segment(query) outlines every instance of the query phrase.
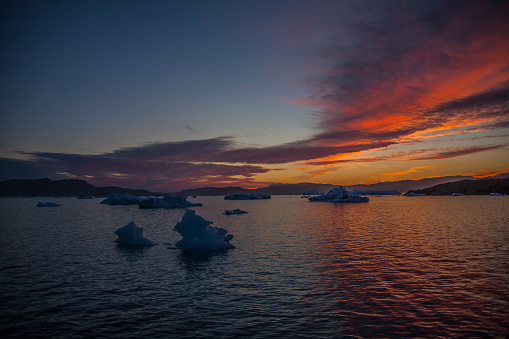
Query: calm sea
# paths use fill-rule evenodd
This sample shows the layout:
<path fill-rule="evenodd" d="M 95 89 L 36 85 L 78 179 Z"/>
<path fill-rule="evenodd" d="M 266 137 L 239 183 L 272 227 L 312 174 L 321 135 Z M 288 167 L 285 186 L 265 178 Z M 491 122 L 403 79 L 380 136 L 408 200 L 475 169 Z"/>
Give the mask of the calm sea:
<path fill-rule="evenodd" d="M 226 201 L 221 197 L 199 197 L 188 201 L 204 203 L 202 207 L 193 207 L 196 213 L 233 233 L 235 249 L 225 252 L 200 253 L 183 251 L 172 247 L 181 236 L 172 229 L 186 210 L 142 210 L 135 206 L 111 206 L 98 204 L 102 199 L 84 200 L 65 198 L 0 198 L 0 332 L 3 337 L 33 338 L 37 337 L 60 338 L 98 337 L 109 338 L 296 338 L 396 338 L 400 337 L 449 338 L 507 338 L 509 334 L 509 196 L 417 197 L 372 197 L 369 203 L 340 205 L 310 202 L 297 196 L 273 196 L 271 200 L 249 201 Z M 143 249 L 128 249 L 116 246 L 114 231 L 131 221 L 144 228 L 144 236 L 162 245 Z M 224 216 L 223 211 L 237 208 L 247 210 L 248 214 Z M 38 201 L 61 203 L 61 207 L 36 208 Z"/>

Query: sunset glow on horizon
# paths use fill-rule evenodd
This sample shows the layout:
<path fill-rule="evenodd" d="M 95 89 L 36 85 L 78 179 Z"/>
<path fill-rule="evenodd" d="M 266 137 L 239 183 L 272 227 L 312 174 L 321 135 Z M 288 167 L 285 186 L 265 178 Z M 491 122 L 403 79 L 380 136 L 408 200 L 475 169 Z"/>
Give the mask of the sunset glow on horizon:
<path fill-rule="evenodd" d="M 509 3 L 505 1 L 322 1 L 303 1 L 145 2 L 91 1 L 7 1 L 1 6 L 2 61 L 0 180 L 49 177 L 53 179 L 78 178 L 99 186 L 110 185 L 168 191 L 208 186 L 262 187 L 274 183 L 306 182 L 349 185 L 456 175 L 484 178 L 509 172 Z"/>

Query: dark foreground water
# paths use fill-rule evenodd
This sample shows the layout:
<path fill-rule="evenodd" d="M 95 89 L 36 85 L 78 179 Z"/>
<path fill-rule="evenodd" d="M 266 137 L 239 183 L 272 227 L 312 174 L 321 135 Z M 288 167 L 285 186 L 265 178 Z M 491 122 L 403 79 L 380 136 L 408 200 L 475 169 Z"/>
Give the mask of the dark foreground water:
<path fill-rule="evenodd" d="M 505 338 L 509 336 L 509 196 L 419 197 L 372 197 L 369 203 L 342 205 L 309 202 L 296 196 L 273 196 L 272 200 L 250 201 L 226 201 L 219 197 L 200 197 L 189 201 L 204 203 L 202 207 L 195 207 L 196 213 L 233 233 L 236 248 L 227 252 L 205 253 L 184 252 L 172 247 L 181 236 L 172 229 L 185 210 L 141 210 L 134 206 L 100 206 L 100 199 L 0 198 L 0 333 L 2 337 L 32 338 L 37 337 L 66 338 L 85 337 L 132 338 L 229 338 L 238 337 L 263 338 L 378 338 L 416 337 L 435 338 Z M 131 221 L 145 228 L 144 236 L 162 245 L 144 249 L 128 249 L 116 246 L 114 231 Z M 63 206 L 53 208 L 36 208 L 37 201 L 54 201 Z M 225 216 L 221 212 L 237 208 L 247 210 L 248 214 Z"/>

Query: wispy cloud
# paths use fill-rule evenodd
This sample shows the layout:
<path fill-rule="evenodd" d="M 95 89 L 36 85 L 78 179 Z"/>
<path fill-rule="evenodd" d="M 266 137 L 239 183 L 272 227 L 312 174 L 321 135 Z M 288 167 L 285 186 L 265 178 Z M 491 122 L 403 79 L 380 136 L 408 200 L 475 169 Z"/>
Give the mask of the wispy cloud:
<path fill-rule="evenodd" d="M 281 164 L 320 158 L 337 154 L 345 154 L 358 152 L 369 149 L 373 149 L 382 147 L 386 147 L 392 144 L 391 142 L 382 142 L 374 141 L 370 143 L 359 143 L 350 145 L 336 146 L 320 146 L 315 140 L 304 140 L 275 146 L 255 148 L 242 148 L 230 150 L 218 154 L 217 161 L 228 162 L 240 162 L 256 164 Z"/>
<path fill-rule="evenodd" d="M 404 176 L 410 174 L 424 172 L 426 172 L 434 170 L 438 167 L 435 166 L 416 166 L 404 171 L 393 172 L 389 173 L 386 173 L 382 176 L 384 176 L 391 179 L 394 178 Z"/>
<path fill-rule="evenodd" d="M 470 173 L 468 174 L 476 178 L 488 178 L 497 177 L 502 178 L 502 177 L 506 178 L 509 177 L 509 167 L 504 167 L 506 168 L 498 169 L 490 169 L 482 170 Z"/>
<path fill-rule="evenodd" d="M 313 166 L 328 166 L 346 163 L 369 163 L 385 161 L 406 161 L 429 160 L 435 160 L 446 159 L 494 150 L 502 149 L 508 146 L 509 144 L 505 143 L 504 144 L 471 146 L 467 147 L 451 147 L 435 149 L 421 149 L 409 151 L 392 153 L 387 155 L 366 157 L 351 158 L 347 158 L 335 160 L 317 161 L 312 161 L 306 163 Z"/>
<path fill-rule="evenodd" d="M 358 152 L 365 150 L 386 147 L 392 144 L 392 142 L 381 142 L 375 141 L 368 143 L 358 143 L 350 145 L 336 146 L 324 146 L 314 140 L 302 140 L 273 146 L 257 147 L 245 147 L 239 144 L 231 137 L 220 137 L 211 139 L 176 142 L 156 143 L 143 146 L 120 149 L 101 156 L 113 158 L 122 158 L 136 160 L 151 159 L 194 162 L 211 162 L 257 164 L 282 164 L 320 158 L 337 154 L 346 154 Z M 38 156 L 44 156 L 44 153 L 33 153 Z"/>
<path fill-rule="evenodd" d="M 322 56 L 337 61 L 336 66 L 308 80 L 308 84 L 313 91 L 313 95 L 300 101 L 304 105 L 318 108 L 315 114 L 322 132 L 314 136 L 313 140 L 329 145 L 341 145 L 346 142 L 393 141 L 419 133 L 470 125 L 491 123 L 492 128 L 506 126 L 509 103 L 509 46 L 507 33 L 509 29 L 509 4 L 505 2 L 450 1 L 425 4 L 412 2 L 389 2 L 376 3 L 379 11 L 378 19 L 355 22 L 350 28 L 352 35 L 348 41 L 341 40 L 323 52 Z M 416 11 L 414 6 L 422 6 L 421 11 Z"/>
<path fill-rule="evenodd" d="M 254 176 L 271 171 L 262 165 L 282 164 L 318 158 L 339 153 L 351 153 L 374 147 L 385 147 L 388 143 L 365 144 L 336 147 L 315 146 L 312 141 L 302 141 L 273 146 L 256 148 L 239 146 L 231 137 L 219 137 L 211 139 L 148 144 L 144 146 L 125 148 L 108 153 L 92 155 L 40 152 L 23 153 L 31 158 L 25 161 L 12 161 L 4 160 L 4 171 L 2 179 L 8 179 L 15 175 L 23 167 L 51 177 L 58 173 L 65 177 L 87 178 L 90 182 L 101 185 L 114 184 L 132 187 L 171 188 L 193 187 L 206 184 L 222 185 L 236 183 L 247 185 L 255 185 Z"/>
<path fill-rule="evenodd" d="M 419 156 L 411 158 L 411 160 L 430 160 L 445 159 L 460 156 L 478 153 L 493 150 L 500 149 L 507 146 L 507 144 L 500 145 L 476 146 L 471 147 L 452 149 L 435 152 L 430 152 L 431 154 Z"/>
<path fill-rule="evenodd" d="M 96 185 L 119 185 L 129 187 L 138 187 L 166 189 L 178 189 L 213 183 L 217 185 L 236 183 L 242 183 L 246 186 L 253 185 L 254 181 L 252 177 L 257 174 L 268 172 L 270 170 L 260 166 L 245 164 L 227 164 L 209 161 L 216 155 L 227 150 L 233 144 L 229 138 L 217 138 L 206 140 L 194 140 L 182 142 L 161 143 L 123 149 L 108 153 L 97 155 L 90 155 L 40 152 L 24 153 L 32 157 L 27 161 L 20 160 L 14 161 L 7 159 L 1 159 L 3 164 L 2 179 L 10 179 L 17 176 L 21 167 L 38 174 L 36 177 L 46 176 L 53 177 L 58 174 L 63 177 L 73 177 L 85 179 Z"/>

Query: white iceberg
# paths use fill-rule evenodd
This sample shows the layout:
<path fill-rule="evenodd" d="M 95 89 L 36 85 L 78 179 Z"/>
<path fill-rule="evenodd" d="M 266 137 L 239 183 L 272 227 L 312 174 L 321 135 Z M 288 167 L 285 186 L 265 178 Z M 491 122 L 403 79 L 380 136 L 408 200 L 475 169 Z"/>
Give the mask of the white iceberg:
<path fill-rule="evenodd" d="M 270 194 L 260 193 L 253 193 L 251 194 L 237 194 L 229 195 L 224 197 L 225 200 L 250 200 L 267 199 L 271 199 L 271 195 Z"/>
<path fill-rule="evenodd" d="M 137 204 L 142 200 L 139 197 L 131 195 L 127 193 L 111 193 L 107 198 L 102 201 L 101 200 L 101 204 L 116 205 L 132 205 Z"/>
<path fill-rule="evenodd" d="M 57 207 L 62 205 L 51 202 L 39 202 L 37 205 L 37 207 Z"/>
<path fill-rule="evenodd" d="M 182 237 L 182 239 L 176 243 L 176 246 L 185 249 L 208 250 L 225 250 L 234 248 L 234 246 L 228 242 L 234 237 L 226 230 L 219 227 L 211 226 L 212 222 L 204 219 L 204 218 L 196 214 L 194 210 L 186 210 L 186 211 L 181 221 L 174 226 L 174 230 L 178 232 Z"/>
<path fill-rule="evenodd" d="M 368 197 L 358 194 L 354 193 L 350 193 L 342 186 L 335 187 L 326 194 L 318 196 L 308 197 L 309 201 L 316 202 L 322 202 L 343 203 L 349 203 L 366 202 L 370 201 Z"/>
<path fill-rule="evenodd" d="M 143 236 L 143 228 L 137 226 L 133 221 L 128 224 L 118 229 L 114 233 L 119 237 L 114 241 L 121 245 L 130 246 L 153 246 L 157 244 L 148 239 Z"/>
<path fill-rule="evenodd" d="M 192 203 L 188 202 L 186 196 L 179 196 L 167 195 L 162 198 L 147 197 L 143 200 L 139 201 L 138 205 L 141 208 L 153 209 L 160 208 L 185 208 L 193 206 L 202 206 L 202 203 Z"/>
<path fill-rule="evenodd" d="M 226 210 L 223 214 L 227 215 L 238 214 L 243 214 L 247 213 L 246 211 L 238 209 L 233 209 L 235 210 Z"/>

